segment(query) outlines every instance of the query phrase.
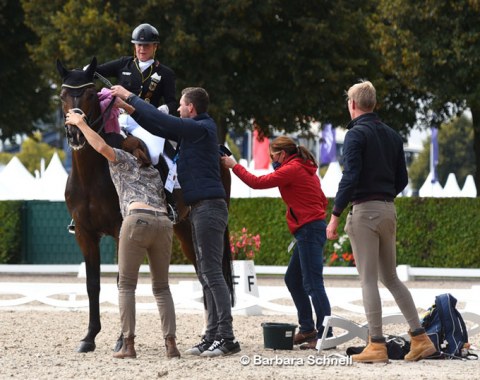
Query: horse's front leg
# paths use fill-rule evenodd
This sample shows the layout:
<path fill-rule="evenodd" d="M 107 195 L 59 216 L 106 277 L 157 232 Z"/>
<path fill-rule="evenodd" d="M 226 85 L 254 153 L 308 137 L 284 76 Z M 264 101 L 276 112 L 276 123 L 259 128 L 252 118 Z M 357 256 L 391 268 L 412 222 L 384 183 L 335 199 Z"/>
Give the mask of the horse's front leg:
<path fill-rule="evenodd" d="M 76 352 L 90 352 L 94 351 L 96 347 L 95 342 L 96 335 L 101 331 L 100 312 L 99 300 L 100 290 L 100 251 L 99 246 L 100 238 L 97 236 L 89 236 L 77 226 L 76 231 L 77 240 L 82 250 L 84 256 L 86 268 L 86 284 L 89 301 L 89 322 L 87 334 L 82 340 Z"/>

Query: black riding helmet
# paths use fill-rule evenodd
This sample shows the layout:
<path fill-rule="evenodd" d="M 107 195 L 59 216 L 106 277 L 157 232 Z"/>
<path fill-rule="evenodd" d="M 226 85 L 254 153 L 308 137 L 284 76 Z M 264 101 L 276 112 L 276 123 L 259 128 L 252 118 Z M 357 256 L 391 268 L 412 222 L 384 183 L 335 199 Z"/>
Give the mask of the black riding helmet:
<path fill-rule="evenodd" d="M 159 38 L 159 34 L 156 28 L 147 23 L 143 23 L 145 24 L 141 24 L 134 29 L 132 33 L 132 43 L 137 44 L 141 44 L 158 43 L 160 42 Z"/>

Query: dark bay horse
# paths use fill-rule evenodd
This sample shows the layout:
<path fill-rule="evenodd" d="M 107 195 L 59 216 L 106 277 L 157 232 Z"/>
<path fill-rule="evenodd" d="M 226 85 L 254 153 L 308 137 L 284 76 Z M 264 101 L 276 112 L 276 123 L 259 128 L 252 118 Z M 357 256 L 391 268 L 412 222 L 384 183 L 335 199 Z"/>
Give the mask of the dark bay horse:
<path fill-rule="evenodd" d="M 107 235 L 114 237 L 118 246 L 118 239 L 122 220 L 117 193 L 110 176 L 107 160 L 90 146 L 77 126 L 65 125 L 66 136 L 72 151 L 72 168 L 67 181 L 65 192 L 66 205 L 75 223 L 75 236 L 84 257 L 86 269 L 86 283 L 89 302 L 89 320 L 88 331 L 77 350 L 79 352 L 95 351 L 95 338 L 101 329 L 99 300 L 100 288 L 100 253 L 99 244 L 102 236 Z M 98 132 L 110 145 L 118 147 L 123 137 L 118 134 L 105 134 L 103 117 L 94 82 L 94 78 L 97 62 L 95 57 L 86 70 L 67 70 L 58 59 L 57 68 L 63 81 L 60 97 L 64 114 L 70 109 L 77 108 L 82 110 L 90 127 Z M 175 190 L 174 194 L 180 222 L 174 225 L 174 231 L 187 258 L 196 267 L 196 263 L 190 224 L 188 217 L 188 209 L 183 202 L 181 190 Z M 225 238 L 223 262 L 224 276 L 233 298 L 233 281 L 231 267 L 231 256 L 227 229 Z M 223 183 L 229 200 L 231 179 L 229 170 L 220 165 Z M 168 173 L 168 167 L 161 156 L 161 163 L 157 166 L 164 182 Z"/>

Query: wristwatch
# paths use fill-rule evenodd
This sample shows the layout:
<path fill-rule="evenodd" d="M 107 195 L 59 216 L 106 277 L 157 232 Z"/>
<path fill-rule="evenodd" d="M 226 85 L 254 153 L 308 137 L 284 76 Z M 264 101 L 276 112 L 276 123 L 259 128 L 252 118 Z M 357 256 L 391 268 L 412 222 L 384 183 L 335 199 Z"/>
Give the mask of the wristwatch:
<path fill-rule="evenodd" d="M 125 99 L 125 101 L 127 104 L 131 104 L 131 102 L 132 100 L 135 95 L 133 93 L 129 93 L 131 94 Z"/>

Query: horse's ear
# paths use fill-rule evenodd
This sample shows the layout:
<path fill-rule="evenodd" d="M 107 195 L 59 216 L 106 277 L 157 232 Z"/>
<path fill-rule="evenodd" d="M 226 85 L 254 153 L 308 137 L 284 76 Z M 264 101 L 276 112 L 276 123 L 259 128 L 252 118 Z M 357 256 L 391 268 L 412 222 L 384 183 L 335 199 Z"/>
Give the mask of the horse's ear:
<path fill-rule="evenodd" d="M 94 76 L 95 71 L 97 66 L 97 60 L 94 56 L 91 62 L 86 70 L 86 75 L 87 73 L 88 78 L 93 78 Z"/>
<path fill-rule="evenodd" d="M 56 64 L 57 70 L 62 78 L 62 79 L 65 78 L 68 73 L 68 71 L 63 65 L 59 59 L 57 58 Z"/>

